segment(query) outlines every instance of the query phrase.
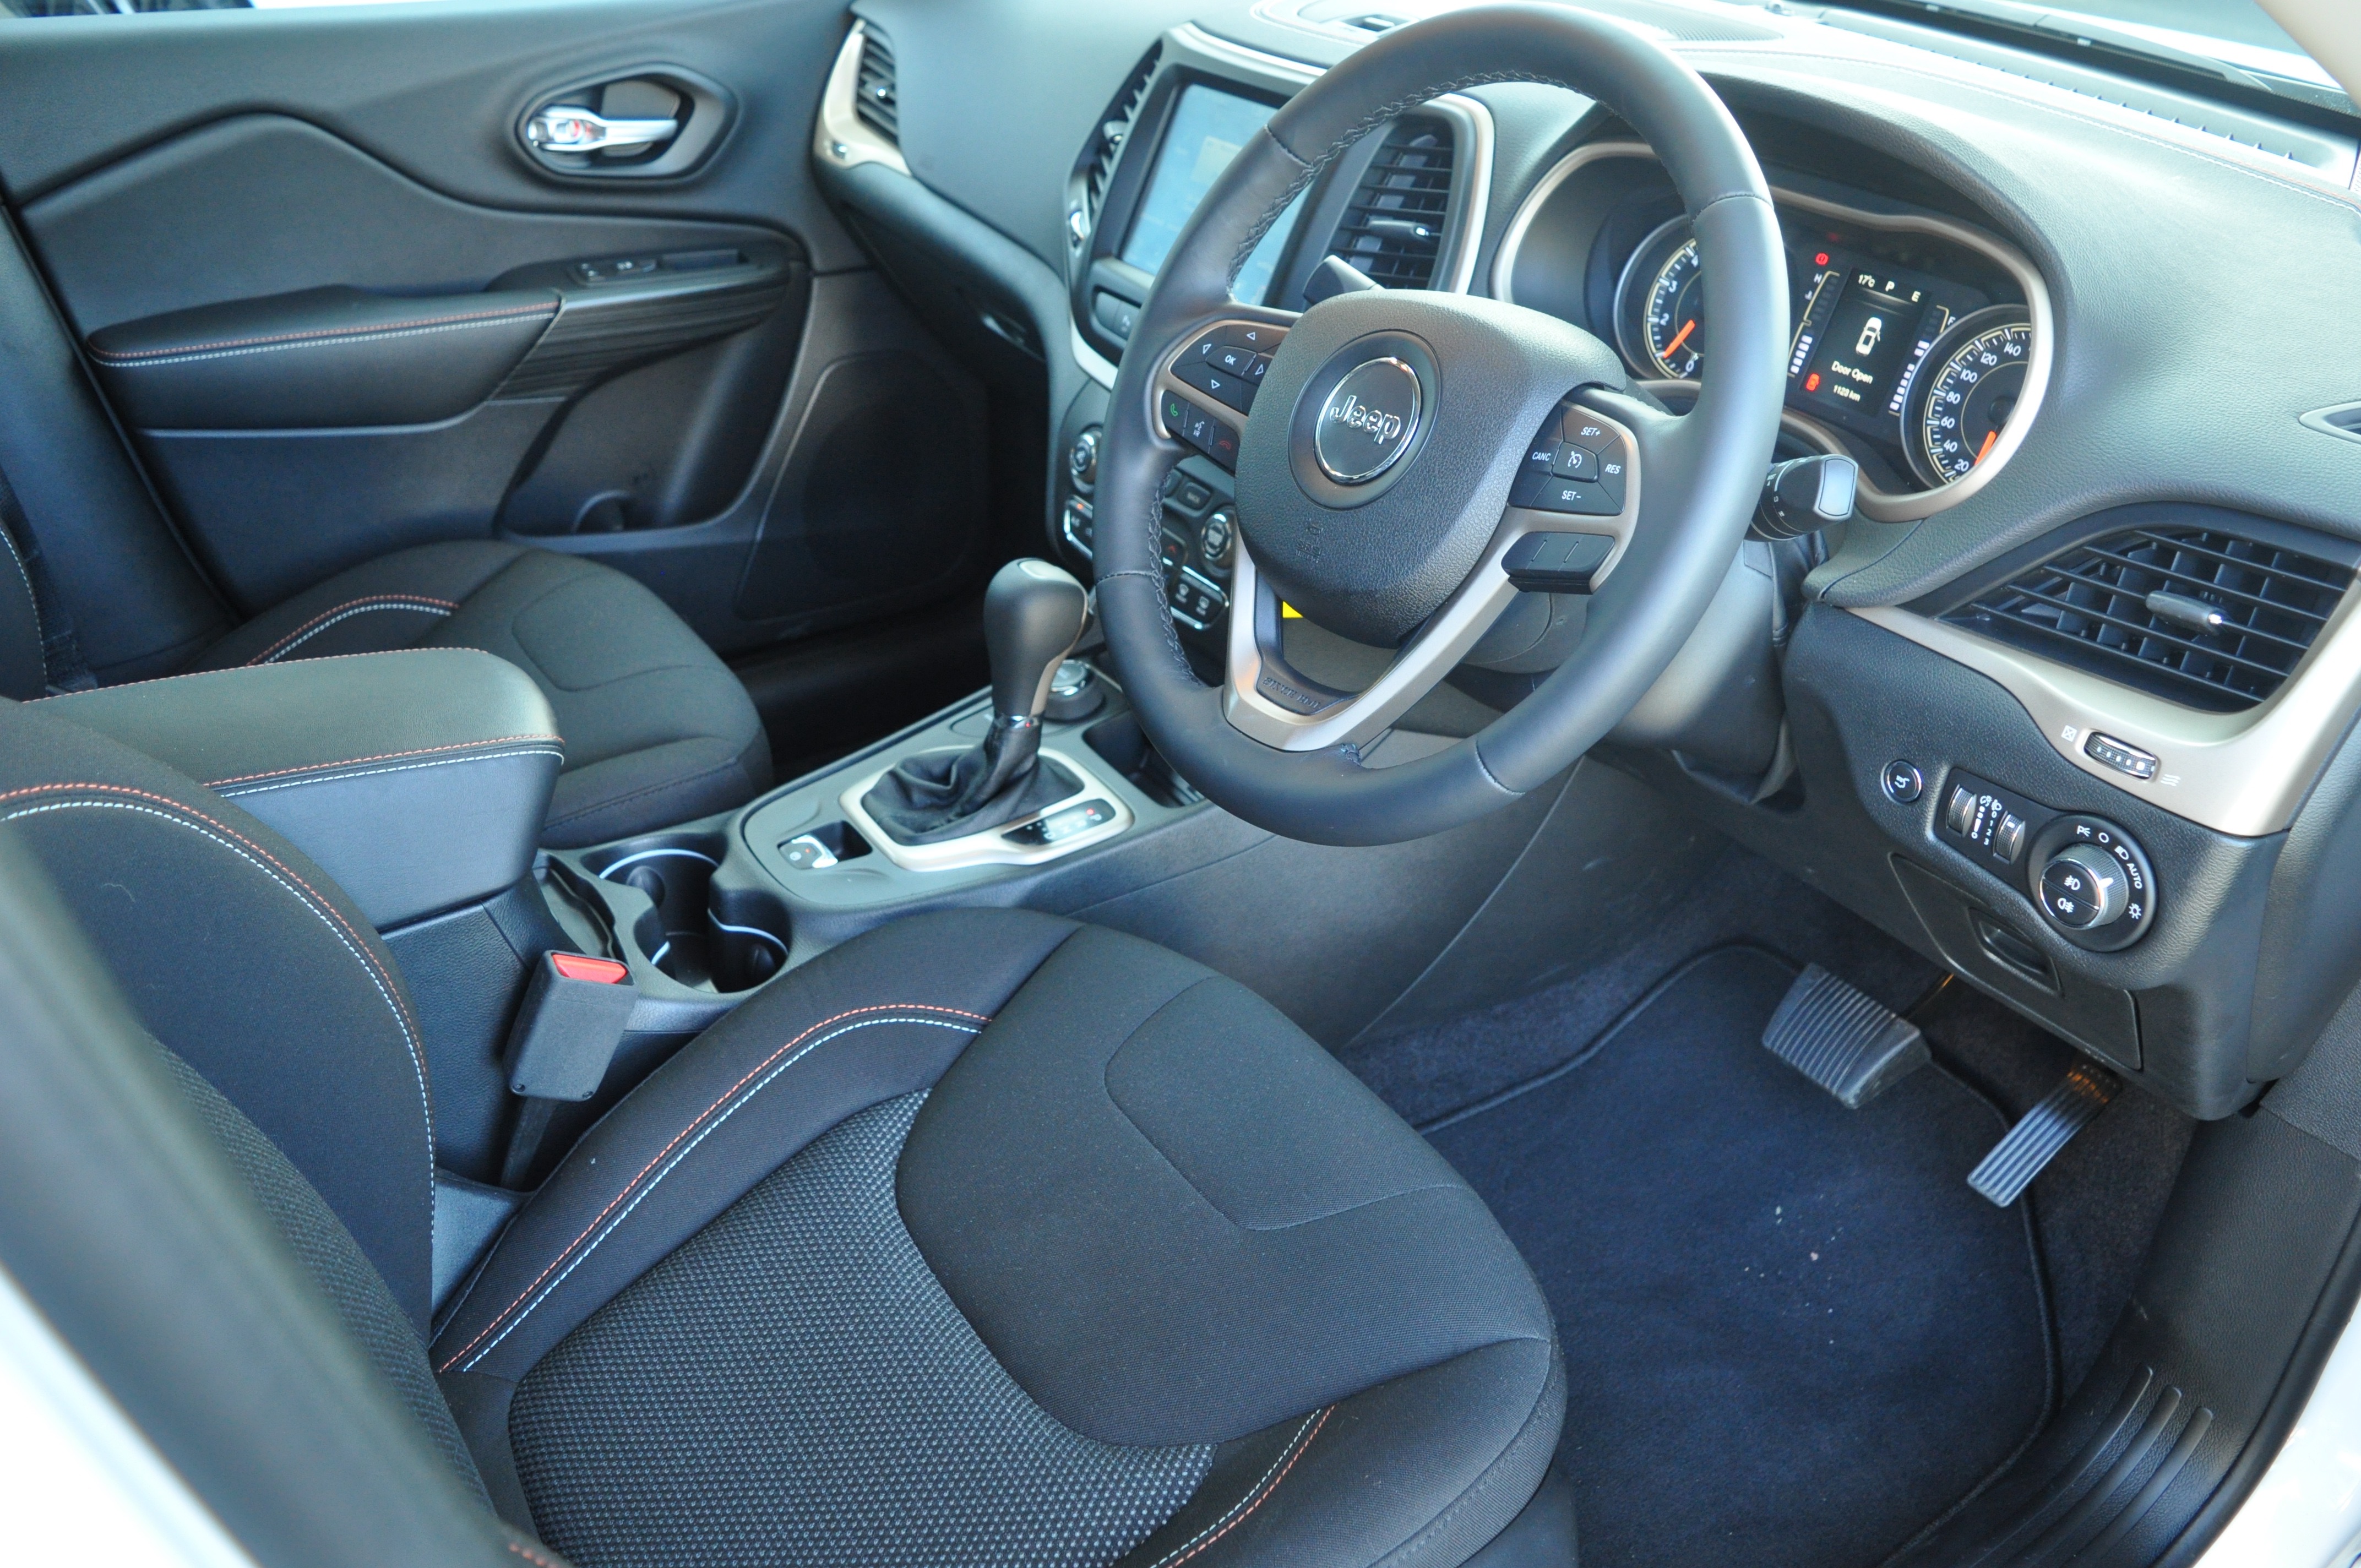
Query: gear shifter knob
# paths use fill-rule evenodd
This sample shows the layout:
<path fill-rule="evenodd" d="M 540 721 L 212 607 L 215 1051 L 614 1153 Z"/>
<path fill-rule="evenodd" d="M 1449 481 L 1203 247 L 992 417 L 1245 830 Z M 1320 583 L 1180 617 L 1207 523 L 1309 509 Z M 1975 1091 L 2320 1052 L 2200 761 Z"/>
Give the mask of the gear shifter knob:
<path fill-rule="evenodd" d="M 1002 721 L 1037 719 L 1047 704 L 1049 684 L 1059 665 L 1082 635 L 1087 616 L 1088 596 L 1082 584 L 1069 573 L 1046 561 L 1026 557 L 1002 566 L 988 587 L 984 607 L 985 632 L 992 675 L 994 715 Z"/>

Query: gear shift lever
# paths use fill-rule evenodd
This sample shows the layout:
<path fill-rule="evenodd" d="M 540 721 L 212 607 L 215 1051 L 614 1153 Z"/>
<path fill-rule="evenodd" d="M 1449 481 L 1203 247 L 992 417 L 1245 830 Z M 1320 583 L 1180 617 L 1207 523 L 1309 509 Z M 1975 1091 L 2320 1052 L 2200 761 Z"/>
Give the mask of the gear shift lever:
<path fill-rule="evenodd" d="M 1038 765 L 1040 721 L 1051 678 L 1084 628 L 1088 607 L 1087 592 L 1072 576 L 1046 561 L 1021 558 L 1001 568 L 987 588 L 984 609 L 987 650 L 993 675 L 991 725 L 983 744 L 960 756 L 922 755 L 909 759 L 879 780 L 862 802 L 874 821 L 903 844 L 936 842 L 981 831 L 1041 807 L 1080 787 L 1077 780 L 1058 764 Z"/>

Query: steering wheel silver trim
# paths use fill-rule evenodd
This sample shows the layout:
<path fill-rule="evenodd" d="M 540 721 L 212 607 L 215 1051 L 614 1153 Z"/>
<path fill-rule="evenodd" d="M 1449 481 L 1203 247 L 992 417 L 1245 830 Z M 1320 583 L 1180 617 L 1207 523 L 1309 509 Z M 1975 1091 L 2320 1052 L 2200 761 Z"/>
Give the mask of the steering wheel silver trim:
<path fill-rule="evenodd" d="M 1227 633 L 1223 716 L 1242 734 L 1281 751 L 1313 751 L 1342 746 L 1367 751 L 1466 656 L 1521 591 L 1510 582 L 1501 564 L 1510 548 L 1529 533 L 1573 533 L 1609 537 L 1614 544 L 1594 578 L 1594 587 L 1602 584 L 1628 552 L 1639 516 L 1644 476 L 1640 435 L 1632 428 L 1585 403 L 1585 410 L 1624 441 L 1629 458 L 1623 509 L 1612 516 L 1578 516 L 1509 506 L 1474 570 L 1428 622 L 1375 680 L 1358 693 L 1337 693 L 1292 671 L 1283 656 L 1283 620 L 1279 598 L 1257 572 L 1243 536 L 1234 545 L 1232 607 Z M 1266 695 L 1266 682 L 1322 701 L 1314 711 L 1299 711 Z"/>

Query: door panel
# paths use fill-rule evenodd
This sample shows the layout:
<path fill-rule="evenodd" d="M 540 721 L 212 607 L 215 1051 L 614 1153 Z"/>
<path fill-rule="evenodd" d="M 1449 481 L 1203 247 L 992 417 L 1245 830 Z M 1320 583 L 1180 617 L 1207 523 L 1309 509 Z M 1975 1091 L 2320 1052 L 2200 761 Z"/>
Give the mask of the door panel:
<path fill-rule="evenodd" d="M 8 25 L 0 36 L 0 178 L 30 249 L 197 558 L 237 611 L 250 614 L 355 562 L 426 540 L 503 534 L 608 560 L 648 583 L 725 652 L 920 603 L 972 578 L 988 551 L 981 389 L 885 292 L 859 283 L 863 258 L 817 194 L 807 159 L 817 99 L 849 22 L 840 0 L 431 0 L 401 5 L 55 19 Z M 526 121 L 553 102 L 593 114 L 675 112 L 685 155 L 571 155 L 525 144 Z M 939 458 L 917 478 L 876 469 L 920 395 Z M 898 397 L 850 396 L 885 365 Z M 816 270 L 851 285 L 813 289 Z"/>

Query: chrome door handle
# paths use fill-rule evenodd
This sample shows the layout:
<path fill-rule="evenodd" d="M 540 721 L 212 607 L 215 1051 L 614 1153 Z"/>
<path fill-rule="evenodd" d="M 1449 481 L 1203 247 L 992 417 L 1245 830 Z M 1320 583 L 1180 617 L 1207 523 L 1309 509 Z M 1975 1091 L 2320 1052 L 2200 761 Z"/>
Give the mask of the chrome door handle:
<path fill-rule="evenodd" d="M 678 119 L 609 119 L 586 108 L 554 106 L 537 112 L 526 126 L 526 138 L 534 148 L 552 152 L 578 153 L 646 147 L 672 139 L 681 130 Z"/>

